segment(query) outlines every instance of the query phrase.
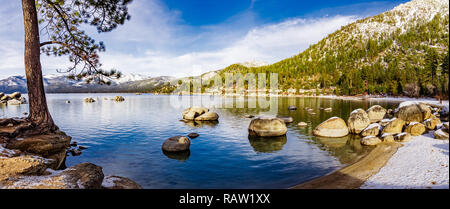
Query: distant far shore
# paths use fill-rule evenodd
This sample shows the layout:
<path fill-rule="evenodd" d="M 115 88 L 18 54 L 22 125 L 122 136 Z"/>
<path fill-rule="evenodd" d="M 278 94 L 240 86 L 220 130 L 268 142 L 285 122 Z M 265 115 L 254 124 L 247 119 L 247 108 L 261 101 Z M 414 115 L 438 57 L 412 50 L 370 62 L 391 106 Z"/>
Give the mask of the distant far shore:
<path fill-rule="evenodd" d="M 363 100 L 378 101 L 376 100 L 385 101 L 411 101 L 436 102 L 440 102 L 436 98 L 430 97 L 418 97 L 396 96 L 383 96 L 379 95 L 357 96 L 352 96 L 322 95 L 296 95 L 274 94 L 268 94 L 264 97 L 281 97 L 296 98 L 296 97 L 303 98 L 326 98 L 331 99 L 354 100 Z M 178 94 L 169 93 L 139 92 L 47 92 L 47 94 L 143 94 L 166 95 L 180 95 Z M 231 94 L 214 94 L 202 93 L 200 94 L 182 94 L 179 96 L 196 96 L 200 95 L 207 96 L 237 96 L 252 97 L 256 97 L 260 95 L 253 95 Z M 448 104 L 450 100 L 441 100 L 443 104 Z M 259 96 L 264 96 L 263 94 Z"/>

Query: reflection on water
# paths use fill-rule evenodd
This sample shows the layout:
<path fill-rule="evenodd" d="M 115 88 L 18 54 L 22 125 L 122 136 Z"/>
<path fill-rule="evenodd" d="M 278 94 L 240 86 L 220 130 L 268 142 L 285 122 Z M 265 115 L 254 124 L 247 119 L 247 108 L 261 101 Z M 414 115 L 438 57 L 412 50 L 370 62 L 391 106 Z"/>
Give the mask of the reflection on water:
<path fill-rule="evenodd" d="M 326 174 L 356 160 L 370 149 L 360 145 L 358 137 L 349 137 L 335 139 L 313 137 L 312 130 L 321 122 L 336 115 L 346 120 L 350 112 L 357 108 L 366 109 L 373 105 L 378 104 L 386 108 L 391 108 L 396 104 L 384 102 L 350 101 L 315 98 L 278 98 L 275 108 L 247 108 L 246 102 L 257 101 L 254 97 L 237 98 L 230 97 L 149 95 L 121 94 L 125 99 L 124 103 L 103 99 L 112 98 L 118 94 L 48 94 L 47 99 L 52 116 L 59 127 L 81 145 L 90 147 L 77 157 L 68 156 L 66 163 L 68 167 L 85 162 L 90 162 L 101 166 L 105 175 L 119 175 L 133 179 L 146 188 L 287 188 Z M 287 125 L 288 131 L 285 137 L 262 139 L 248 137 L 248 127 L 251 119 L 244 117 L 248 114 L 258 116 L 292 117 L 294 122 Z M 201 101 L 201 105 L 219 114 L 219 122 L 181 122 L 183 109 L 196 105 L 193 101 Z M 167 138 L 178 135 L 186 135 L 193 132 L 201 135 L 191 142 L 190 153 L 165 153 L 161 151 L 161 145 Z M 0 117 L 23 117 L 28 110 L 28 105 L 12 106 L 0 106 Z M 224 102 L 228 105 L 244 102 L 244 108 L 214 108 L 216 101 Z M 171 106 L 171 99 L 186 101 L 181 106 Z M 96 99 L 96 103 L 85 103 L 81 100 L 87 96 Z M 300 128 L 296 125 L 300 122 L 306 122 L 309 126 Z M 286 108 L 291 105 L 297 106 L 297 111 L 291 111 Z M 324 111 L 324 108 L 332 108 L 332 111 Z M 67 105 L 66 100 L 72 101 Z"/>
<path fill-rule="evenodd" d="M 183 151 L 179 152 L 169 152 L 162 150 L 163 154 L 167 156 L 168 158 L 177 160 L 182 162 L 187 160 L 189 158 L 190 154 L 190 150 Z"/>
<path fill-rule="evenodd" d="M 202 121 L 186 120 L 180 120 L 180 121 L 185 123 L 188 126 L 195 128 L 200 128 L 205 126 L 208 127 L 212 128 L 216 126 L 219 122 L 220 121 Z"/>
<path fill-rule="evenodd" d="M 248 137 L 250 144 L 256 152 L 268 153 L 275 152 L 281 150 L 286 143 L 287 142 L 287 138 L 286 136 L 272 137 L 261 137 L 253 136 L 249 135 Z"/>

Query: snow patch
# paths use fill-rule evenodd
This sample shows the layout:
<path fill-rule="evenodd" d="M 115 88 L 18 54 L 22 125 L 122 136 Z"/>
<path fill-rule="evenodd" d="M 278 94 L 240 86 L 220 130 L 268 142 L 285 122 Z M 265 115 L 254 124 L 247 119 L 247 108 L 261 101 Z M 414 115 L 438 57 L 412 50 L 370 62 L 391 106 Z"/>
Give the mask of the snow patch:
<path fill-rule="evenodd" d="M 361 189 L 424 189 L 428 188 L 435 189 L 449 189 L 449 141 L 445 140 L 438 140 L 433 138 L 433 132 L 427 133 L 429 134 L 414 137 L 412 141 L 403 144 L 405 145 L 399 149 L 379 172 L 368 179 L 361 187 Z"/>

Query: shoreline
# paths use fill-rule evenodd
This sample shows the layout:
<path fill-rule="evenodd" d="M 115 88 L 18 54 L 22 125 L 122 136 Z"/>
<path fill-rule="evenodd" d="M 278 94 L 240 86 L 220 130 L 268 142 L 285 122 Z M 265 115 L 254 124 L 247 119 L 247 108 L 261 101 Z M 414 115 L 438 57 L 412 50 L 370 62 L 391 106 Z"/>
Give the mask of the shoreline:
<path fill-rule="evenodd" d="M 378 145 L 372 150 L 356 162 L 331 173 L 294 186 L 287 189 L 435 189 L 449 189 L 448 170 L 449 164 L 448 152 L 449 148 L 448 140 L 433 139 L 433 130 L 427 134 L 416 136 L 409 142 L 400 143 L 396 142 Z M 420 160 L 409 160 L 414 156 L 418 156 Z M 436 156 L 440 152 L 447 156 Z M 423 146 L 424 144 L 429 146 Z"/>
<path fill-rule="evenodd" d="M 379 172 L 386 164 L 402 145 L 401 143 L 395 142 L 390 143 L 384 143 L 378 145 L 366 155 L 356 162 L 352 164 L 346 166 L 332 173 L 294 186 L 288 189 L 358 189 L 372 176 Z"/>

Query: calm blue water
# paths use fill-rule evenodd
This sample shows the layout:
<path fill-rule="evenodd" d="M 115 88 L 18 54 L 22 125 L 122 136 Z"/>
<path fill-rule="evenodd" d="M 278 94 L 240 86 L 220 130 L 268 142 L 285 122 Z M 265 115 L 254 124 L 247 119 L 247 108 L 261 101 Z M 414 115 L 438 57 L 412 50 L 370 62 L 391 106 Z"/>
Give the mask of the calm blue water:
<path fill-rule="evenodd" d="M 127 94 L 120 94 L 125 97 L 125 102 L 116 102 L 102 99 L 105 97 L 110 98 L 118 94 L 48 94 L 47 98 L 50 111 L 57 125 L 81 145 L 88 147 L 81 156 L 68 156 L 66 163 L 68 167 L 84 162 L 89 162 L 102 166 L 105 175 L 119 175 L 133 179 L 145 188 L 287 188 L 326 174 L 356 160 L 369 149 L 360 145 L 358 139 L 349 137 L 334 139 L 313 137 L 311 133 L 315 126 L 332 116 L 338 116 L 347 119 L 350 112 L 359 107 L 366 109 L 372 105 L 379 104 L 387 108 L 394 107 L 394 103 L 378 102 L 349 101 L 311 98 L 278 98 L 278 108 L 273 108 L 276 112 L 262 113 L 268 109 L 240 108 L 209 108 L 220 115 L 219 123 L 191 124 L 180 121 L 182 112 L 189 104 L 177 107 L 171 105 L 171 98 L 181 99 L 194 98 L 199 101 L 210 96 L 199 97 L 156 95 L 145 94 L 141 95 Z M 249 139 L 247 129 L 251 119 L 244 118 L 244 114 L 283 116 L 290 116 L 294 118 L 294 123 L 288 125 L 288 132 L 286 137 L 262 140 L 258 139 Z M 200 137 L 191 140 L 190 154 L 180 155 L 165 155 L 160 148 L 165 139 L 178 135 L 186 135 L 192 132 L 200 133 Z M 0 107 L 0 117 L 24 117 L 23 113 L 28 111 L 28 105 Z M 85 103 L 81 100 L 86 97 L 92 97 L 98 101 L 94 103 Z M 310 126 L 300 129 L 296 124 L 301 121 L 307 122 Z M 288 105 L 297 105 L 298 111 L 287 111 Z M 319 107 L 333 107 L 333 112 L 325 112 Z M 310 114 L 304 107 L 314 108 L 315 115 Z M 229 97 L 224 103 L 234 104 L 233 98 Z M 208 108 L 212 103 L 203 103 Z M 70 100 L 71 104 L 66 104 L 66 100 Z"/>

